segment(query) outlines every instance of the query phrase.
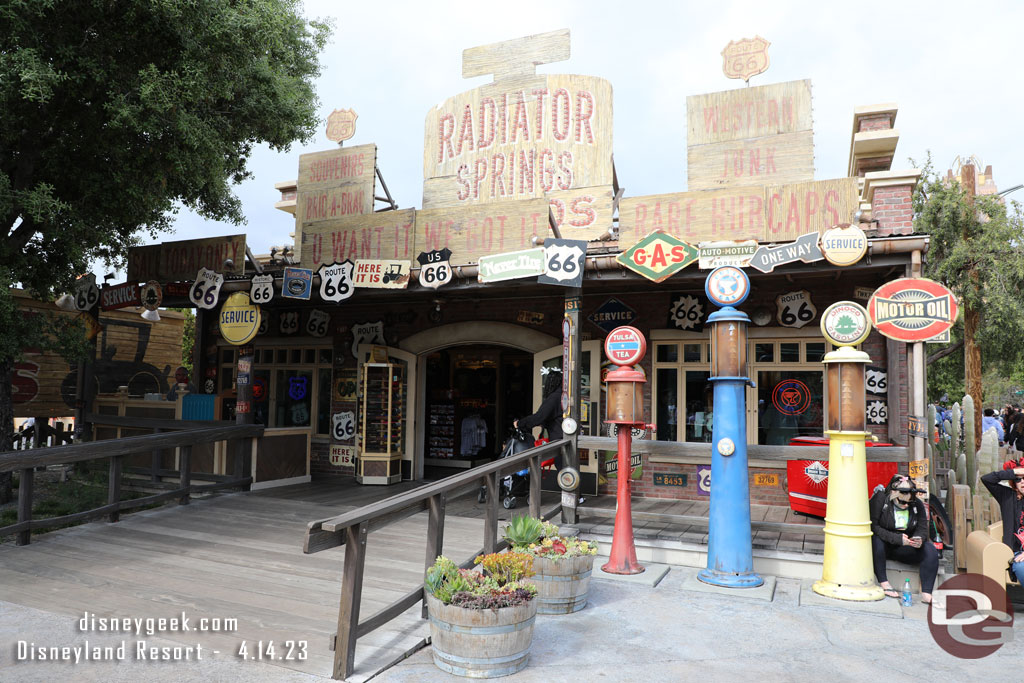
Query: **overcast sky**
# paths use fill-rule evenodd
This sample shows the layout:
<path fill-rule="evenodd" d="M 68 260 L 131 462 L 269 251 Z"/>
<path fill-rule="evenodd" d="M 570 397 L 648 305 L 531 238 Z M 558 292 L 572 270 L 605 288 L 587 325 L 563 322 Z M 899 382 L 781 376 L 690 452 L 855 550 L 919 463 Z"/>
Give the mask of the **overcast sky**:
<path fill-rule="evenodd" d="M 537 68 L 539 73 L 572 73 L 602 77 L 611 82 L 614 98 L 614 156 L 619 181 L 627 196 L 686 191 L 686 96 L 745 86 L 722 75 L 720 52 L 729 41 L 759 35 L 770 41 L 770 69 L 750 82 L 759 85 L 807 78 L 812 80 L 816 180 L 846 176 L 854 107 L 891 102 L 899 104 L 896 126 L 901 135 L 893 170 L 911 168 L 910 158 L 921 161 L 930 149 L 939 169 L 949 168 L 957 157 L 976 156 L 985 165 L 991 164 L 1000 190 L 1024 183 L 1024 165 L 1020 150 L 1024 89 L 1021 84 L 1024 2 L 821 2 L 664 2 L 587 0 L 493 2 L 306 0 L 308 17 L 333 17 L 335 32 L 322 57 L 323 73 L 316 85 L 322 119 L 337 107 L 358 112 L 356 135 L 345 146 L 376 143 L 379 167 L 400 208 L 421 207 L 423 131 L 427 110 L 449 97 L 489 82 L 490 78 L 461 78 L 462 49 L 564 28 L 571 31 L 571 59 Z M 296 179 L 299 154 L 333 148 L 322 127 L 310 146 L 276 154 L 260 148 L 249 161 L 254 178 L 236 188 L 249 223 L 241 227 L 207 221 L 184 211 L 178 217 L 175 233 L 162 236 L 163 241 L 245 232 L 255 254 L 288 241 L 293 217 L 273 208 L 276 182 Z M 1024 202 L 1024 189 L 1011 196 Z"/>

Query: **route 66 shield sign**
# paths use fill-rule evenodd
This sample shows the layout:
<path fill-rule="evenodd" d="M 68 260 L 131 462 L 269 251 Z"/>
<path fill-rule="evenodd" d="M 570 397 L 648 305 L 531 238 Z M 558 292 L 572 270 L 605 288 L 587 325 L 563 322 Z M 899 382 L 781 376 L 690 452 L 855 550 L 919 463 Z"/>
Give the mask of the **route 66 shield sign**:
<path fill-rule="evenodd" d="M 723 72 L 727 77 L 741 79 L 748 81 L 750 77 L 765 72 L 769 66 L 769 58 L 765 49 L 770 46 L 770 42 L 756 35 L 753 39 L 743 39 L 739 41 L 732 41 L 722 50 L 723 62 Z"/>
<path fill-rule="evenodd" d="M 96 282 L 96 278 L 95 274 L 90 273 L 83 276 L 76 281 L 74 298 L 76 310 L 85 311 L 90 309 L 96 304 L 99 299 L 99 290 Z"/>
<path fill-rule="evenodd" d="M 422 286 L 436 289 L 447 283 L 451 282 L 453 276 L 450 261 L 451 251 L 447 247 L 442 249 L 428 252 L 421 252 L 416 259 L 421 265 L 419 276 L 419 282 Z"/>
<path fill-rule="evenodd" d="M 346 110 L 340 109 L 335 109 L 328 117 L 326 135 L 329 140 L 336 142 L 342 142 L 353 137 L 355 132 L 355 125 L 358 114 L 351 108 Z"/>
<path fill-rule="evenodd" d="M 587 241 L 577 240 L 546 238 L 544 244 L 544 273 L 537 278 L 539 283 L 560 285 L 570 287 L 578 287 L 582 285 L 584 263 L 587 246 Z"/>
<path fill-rule="evenodd" d="M 354 412 L 350 411 L 346 411 L 332 414 L 332 436 L 337 441 L 347 441 L 353 438 L 355 431 L 355 417 Z"/>
<path fill-rule="evenodd" d="M 318 273 L 321 279 L 320 290 L 320 295 L 323 300 L 328 301 L 339 302 L 352 296 L 354 292 L 353 281 L 354 264 L 350 259 L 340 263 L 324 264 L 319 268 Z"/>

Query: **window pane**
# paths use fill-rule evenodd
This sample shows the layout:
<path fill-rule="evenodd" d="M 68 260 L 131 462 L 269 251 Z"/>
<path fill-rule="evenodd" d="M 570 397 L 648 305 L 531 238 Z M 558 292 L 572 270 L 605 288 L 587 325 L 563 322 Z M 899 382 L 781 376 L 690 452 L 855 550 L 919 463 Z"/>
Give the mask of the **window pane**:
<path fill-rule="evenodd" d="M 325 435 L 330 433 L 331 375 L 330 369 L 320 369 L 318 372 L 319 377 L 318 386 L 317 410 L 316 433 Z"/>
<path fill-rule="evenodd" d="M 678 411 L 677 368 L 659 368 L 656 372 L 656 387 L 658 399 L 657 406 L 657 440 L 668 441 L 677 441 L 677 419 Z"/>
<path fill-rule="evenodd" d="M 221 349 L 221 364 L 234 364 L 234 349 Z"/>
<path fill-rule="evenodd" d="M 232 389 L 233 377 L 233 369 L 230 367 L 222 367 L 220 373 L 220 391 L 229 391 Z"/>
<path fill-rule="evenodd" d="M 290 356 L 290 363 L 293 365 L 297 365 L 301 363 L 302 355 L 302 349 L 291 349 Z"/>
<path fill-rule="evenodd" d="M 252 394 L 254 421 L 265 426 L 276 426 L 269 424 L 269 403 L 270 369 L 258 369 L 253 372 L 253 381 Z"/>
<path fill-rule="evenodd" d="M 788 445 L 791 439 L 798 436 L 823 436 L 823 430 L 823 372 L 819 371 L 758 371 L 758 443 L 770 445 Z"/>
<path fill-rule="evenodd" d="M 312 364 L 316 363 L 316 349 L 304 349 L 304 363 L 308 364 Z"/>
<path fill-rule="evenodd" d="M 287 363 L 287 349 L 278 349 L 276 352 L 276 364 L 283 364 Z"/>
<path fill-rule="evenodd" d="M 821 362 L 825 353 L 825 343 L 808 343 L 805 345 L 806 353 L 806 362 Z"/>
<path fill-rule="evenodd" d="M 711 442 L 712 438 L 713 387 L 709 381 L 710 373 L 706 371 L 687 371 L 685 375 L 686 407 L 686 427 L 685 440 L 692 442 Z"/>
<path fill-rule="evenodd" d="M 656 348 L 656 362 L 678 362 L 678 346 L 675 344 L 659 344 Z"/>
<path fill-rule="evenodd" d="M 276 404 L 275 426 L 282 427 L 310 426 L 310 411 L 312 388 L 312 377 L 310 371 L 284 370 L 277 370 L 275 394 Z"/>
<path fill-rule="evenodd" d="M 263 349 L 261 357 L 261 363 L 267 365 L 272 365 L 274 361 L 274 349 Z"/>
<path fill-rule="evenodd" d="M 799 354 L 800 344 L 797 342 L 787 343 L 780 343 L 780 362 L 799 362 L 800 360 Z"/>
<path fill-rule="evenodd" d="M 774 343 L 755 343 L 755 362 L 764 362 L 769 363 L 774 362 Z"/>
<path fill-rule="evenodd" d="M 323 348 L 319 350 L 319 362 L 322 364 L 330 364 L 332 361 L 332 350 L 329 348 Z"/>
<path fill-rule="evenodd" d="M 684 362 L 701 362 L 701 344 L 685 344 L 683 353 L 684 357 Z"/>

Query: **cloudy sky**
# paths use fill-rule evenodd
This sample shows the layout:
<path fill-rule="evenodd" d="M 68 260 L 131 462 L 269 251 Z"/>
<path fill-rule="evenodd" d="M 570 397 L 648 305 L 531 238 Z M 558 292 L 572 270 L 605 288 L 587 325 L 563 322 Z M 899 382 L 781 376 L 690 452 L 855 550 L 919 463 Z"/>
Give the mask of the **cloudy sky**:
<path fill-rule="evenodd" d="M 745 86 L 722 75 L 720 52 L 729 41 L 759 35 L 771 41 L 769 71 L 751 80 L 753 86 L 807 78 L 812 80 L 816 180 L 845 176 L 855 106 L 897 102 L 900 138 L 894 169 L 909 168 L 930 150 L 939 169 L 949 168 L 957 157 L 975 156 L 985 165 L 991 164 L 1000 190 L 1024 183 L 1024 165 L 1018 140 L 1023 131 L 1024 91 L 1021 84 L 1024 2 L 1000 2 L 818 2 L 548 1 L 491 2 L 306 0 L 307 16 L 334 19 L 334 35 L 322 56 L 323 74 L 316 85 L 323 119 L 335 108 L 353 108 L 358 114 L 356 135 L 346 145 L 376 143 L 379 166 L 400 208 L 421 207 L 423 131 L 427 110 L 449 97 L 491 81 L 489 77 L 461 78 L 462 51 L 466 48 L 564 28 L 571 30 L 571 59 L 537 68 L 540 73 L 573 73 L 603 77 L 612 83 L 614 98 L 614 155 L 619 180 L 627 196 L 686 191 L 686 96 Z M 286 242 L 294 224 L 291 216 L 275 209 L 275 182 L 296 179 L 299 154 L 333 148 L 322 127 L 313 144 L 281 154 L 259 149 L 249 162 L 255 178 L 237 187 L 249 223 L 243 226 L 215 223 L 182 211 L 175 233 L 163 236 L 163 241 L 245 232 L 255 254 Z M 1024 202 L 1024 189 L 1011 196 Z"/>

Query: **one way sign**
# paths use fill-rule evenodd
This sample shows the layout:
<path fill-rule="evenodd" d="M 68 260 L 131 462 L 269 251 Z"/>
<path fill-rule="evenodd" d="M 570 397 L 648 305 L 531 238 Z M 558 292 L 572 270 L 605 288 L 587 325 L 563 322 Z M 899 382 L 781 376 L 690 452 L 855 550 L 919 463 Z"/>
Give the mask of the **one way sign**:
<path fill-rule="evenodd" d="M 823 260 L 824 256 L 819 246 L 819 233 L 814 232 L 800 236 L 795 242 L 772 248 L 760 246 L 750 261 L 750 267 L 764 273 L 771 272 L 777 266 L 799 261 L 807 263 Z"/>

